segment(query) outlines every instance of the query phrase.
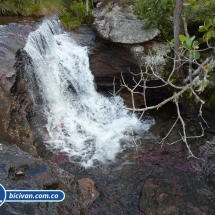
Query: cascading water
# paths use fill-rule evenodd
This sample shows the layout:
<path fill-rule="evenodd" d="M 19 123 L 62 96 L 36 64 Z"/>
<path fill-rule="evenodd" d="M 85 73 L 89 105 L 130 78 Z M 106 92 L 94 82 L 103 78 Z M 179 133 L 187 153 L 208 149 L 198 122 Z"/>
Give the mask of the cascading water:
<path fill-rule="evenodd" d="M 94 84 L 94 79 L 89 67 L 87 48 L 78 46 L 68 33 L 64 32 L 62 28 L 59 20 L 44 20 L 40 27 L 29 35 L 26 45 L 24 49 L 31 58 L 34 69 L 34 74 L 27 74 L 34 78 L 37 85 L 42 99 L 42 110 L 46 122 L 45 126 L 48 134 L 48 139 L 44 141 L 49 149 L 67 153 L 70 158 L 86 167 L 92 166 L 95 161 L 103 162 L 113 161 L 118 153 L 125 149 L 125 144 L 120 143 L 122 139 L 125 139 L 125 134 L 128 129 L 134 126 L 138 121 L 136 116 L 130 116 L 127 110 L 120 108 L 124 105 L 122 99 L 118 96 L 114 98 L 108 98 L 97 93 Z M 140 124 L 141 131 L 147 131 L 154 121 L 148 121 Z M 35 106 L 37 105 L 35 94 L 31 93 L 32 100 Z"/>

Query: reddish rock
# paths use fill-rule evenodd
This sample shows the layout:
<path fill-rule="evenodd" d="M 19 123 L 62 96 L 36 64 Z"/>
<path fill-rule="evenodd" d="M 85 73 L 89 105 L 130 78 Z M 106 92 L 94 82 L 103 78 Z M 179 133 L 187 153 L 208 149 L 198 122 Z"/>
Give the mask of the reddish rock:
<path fill-rule="evenodd" d="M 201 172 L 202 170 L 201 163 L 200 165 L 199 159 L 192 158 L 188 158 L 189 155 L 188 155 L 186 147 L 185 149 L 182 144 L 165 145 L 161 146 L 161 145 L 156 144 L 154 145 L 149 147 L 142 151 L 140 155 L 140 162 L 142 162 L 146 165 L 151 166 L 156 165 L 164 167 L 173 168 L 188 172 Z M 196 156 L 201 158 L 208 154 L 206 152 L 205 154 L 205 149 L 203 149 L 199 148 L 197 152 L 197 150 L 193 151 Z"/>
<path fill-rule="evenodd" d="M 93 181 L 91 180 L 93 179 L 87 178 L 83 178 L 78 180 L 79 190 L 81 196 L 83 201 L 83 204 L 86 206 L 92 203 L 100 194 L 95 186 Z"/>
<path fill-rule="evenodd" d="M 64 164 L 68 162 L 67 156 L 62 154 L 57 154 L 59 155 L 53 155 L 50 160 L 54 163 L 59 164 L 57 165 L 61 165 Z"/>

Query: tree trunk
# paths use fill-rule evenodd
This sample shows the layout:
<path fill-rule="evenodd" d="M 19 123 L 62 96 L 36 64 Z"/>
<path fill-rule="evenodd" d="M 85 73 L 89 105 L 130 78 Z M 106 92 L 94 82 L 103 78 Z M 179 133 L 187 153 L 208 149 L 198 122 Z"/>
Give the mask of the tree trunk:
<path fill-rule="evenodd" d="M 180 62 L 180 48 L 179 50 L 180 43 L 179 36 L 180 34 L 184 34 L 183 22 L 182 18 L 183 10 L 183 6 L 184 0 L 176 0 L 174 11 L 173 21 L 174 27 L 174 48 L 176 64 L 176 68 L 175 72 L 179 77 L 183 69 L 180 68 L 181 63 Z"/>
<path fill-rule="evenodd" d="M 86 13 L 88 16 L 89 6 L 89 0 L 86 0 Z"/>

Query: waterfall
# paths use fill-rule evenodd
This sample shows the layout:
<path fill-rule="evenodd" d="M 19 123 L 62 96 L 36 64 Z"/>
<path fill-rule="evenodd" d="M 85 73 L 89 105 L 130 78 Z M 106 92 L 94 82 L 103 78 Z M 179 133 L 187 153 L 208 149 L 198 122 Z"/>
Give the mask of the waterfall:
<path fill-rule="evenodd" d="M 42 111 L 45 119 L 45 128 L 49 137 L 44 139 L 44 142 L 49 149 L 55 152 L 64 152 L 73 160 L 86 167 L 90 167 L 96 162 L 104 163 L 108 161 L 114 161 L 116 155 L 124 150 L 126 146 L 125 142 L 127 142 L 125 133 L 135 125 L 138 120 L 135 115 L 131 116 L 127 110 L 123 109 L 123 101 L 120 96 L 114 97 L 105 97 L 97 92 L 94 83 L 94 78 L 89 68 L 88 52 L 87 47 L 81 47 L 72 39 L 72 35 L 64 31 L 59 20 L 54 19 L 49 21 L 48 19 L 43 21 L 39 28 L 30 34 L 24 49 L 32 60 L 34 71 L 28 71 L 28 76 L 31 76 L 31 84 L 36 82 L 42 101 L 42 106 L 38 102 L 33 92 L 31 92 L 31 98 L 34 106 L 40 105 L 40 111 Z M 150 120 L 140 124 L 138 128 L 143 132 L 148 130 L 154 121 Z M 125 140 L 123 144 L 121 140 Z"/>

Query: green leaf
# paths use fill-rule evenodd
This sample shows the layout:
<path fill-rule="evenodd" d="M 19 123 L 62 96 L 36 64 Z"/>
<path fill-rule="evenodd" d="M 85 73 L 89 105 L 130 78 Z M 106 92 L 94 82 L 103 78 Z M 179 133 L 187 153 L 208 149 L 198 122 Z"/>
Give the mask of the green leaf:
<path fill-rule="evenodd" d="M 202 32 L 203 32 L 207 30 L 208 29 L 204 26 L 199 26 L 199 30 L 197 31 Z"/>
<path fill-rule="evenodd" d="M 173 45 L 175 41 L 173 38 L 169 43 L 171 45 Z"/>
<path fill-rule="evenodd" d="M 194 40 L 196 36 L 193 36 L 191 37 L 190 38 L 192 42 Z"/>
<path fill-rule="evenodd" d="M 195 59 L 199 59 L 200 57 L 200 56 L 199 52 L 195 51 L 196 50 L 191 50 L 190 53 L 192 58 Z"/>
<path fill-rule="evenodd" d="M 190 38 L 186 38 L 186 44 L 188 48 L 191 48 L 192 42 L 192 40 Z"/>
<path fill-rule="evenodd" d="M 200 53 L 198 52 L 193 50 L 194 52 L 193 58 L 196 59 L 200 59 Z"/>
<path fill-rule="evenodd" d="M 199 48 L 198 43 L 199 42 L 195 40 L 195 42 L 194 40 L 192 45 L 193 49 L 198 49 Z"/>
<path fill-rule="evenodd" d="M 195 5 L 191 7 L 190 12 L 192 14 L 196 13 L 199 9 L 200 5 Z"/>
<path fill-rule="evenodd" d="M 203 42 L 207 41 L 207 35 L 206 32 L 203 36 Z"/>
<path fill-rule="evenodd" d="M 208 32 L 207 33 L 207 38 L 210 39 L 212 37 L 214 37 L 215 31 L 211 30 Z"/>
<path fill-rule="evenodd" d="M 185 55 L 185 57 L 189 58 L 190 56 L 190 51 L 186 51 L 184 55 Z"/>
<path fill-rule="evenodd" d="M 186 41 L 187 37 L 186 39 L 186 36 L 182 35 L 179 35 L 179 39 L 182 43 Z"/>
<path fill-rule="evenodd" d="M 187 51 L 185 54 L 185 57 L 190 58 L 190 57 L 194 59 L 199 59 L 200 57 L 200 53 L 198 51 L 192 50 L 191 51 Z"/>
<path fill-rule="evenodd" d="M 208 28 L 211 26 L 212 22 L 212 20 L 210 19 L 205 22 L 205 27 Z"/>
<path fill-rule="evenodd" d="M 183 47 L 186 49 L 190 49 L 190 47 L 188 47 L 186 43 L 183 43 Z"/>

